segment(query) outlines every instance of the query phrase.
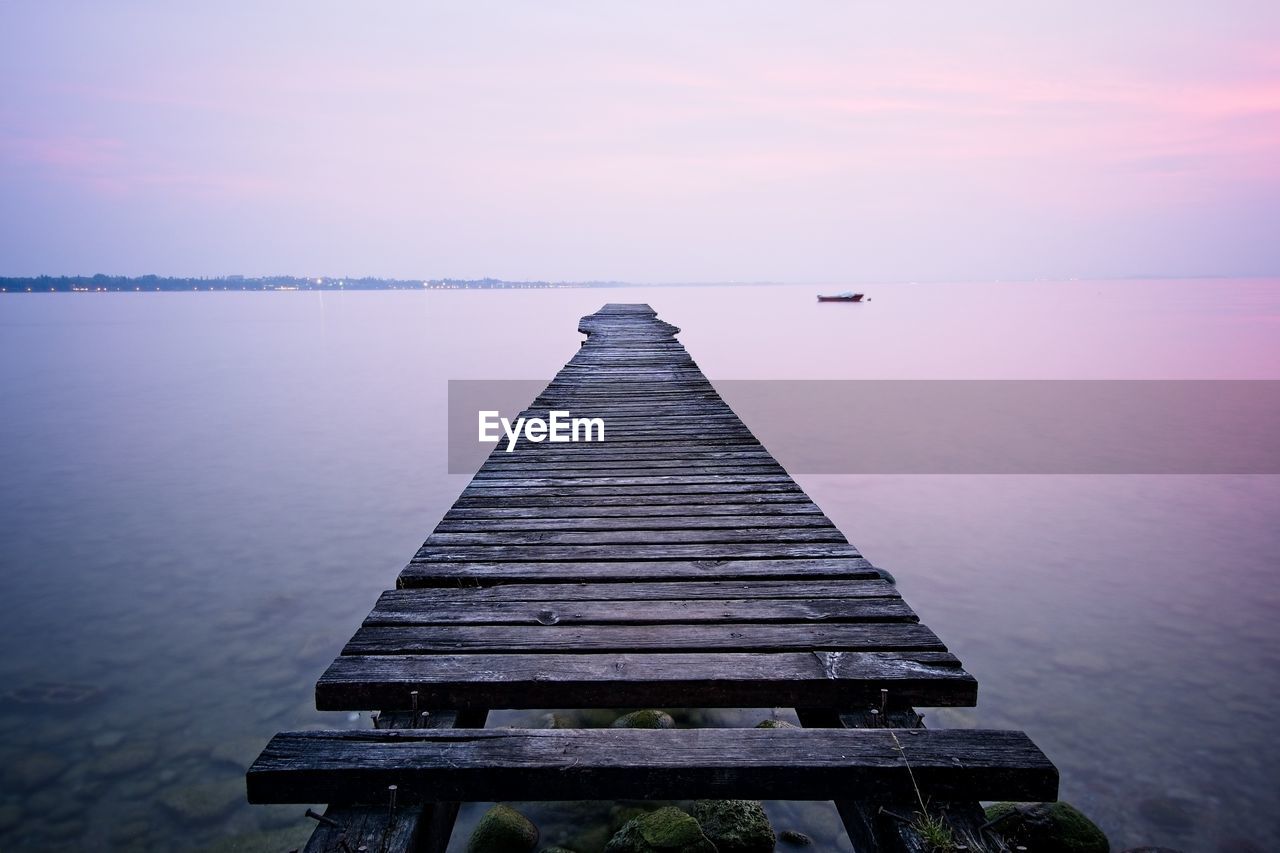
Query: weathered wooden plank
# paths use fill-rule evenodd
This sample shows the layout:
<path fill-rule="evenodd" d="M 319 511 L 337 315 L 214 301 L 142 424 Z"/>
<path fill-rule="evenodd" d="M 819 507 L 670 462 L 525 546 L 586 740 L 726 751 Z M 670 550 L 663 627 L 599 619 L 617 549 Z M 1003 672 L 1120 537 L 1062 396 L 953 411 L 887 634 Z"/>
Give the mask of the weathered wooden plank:
<path fill-rule="evenodd" d="M 599 519 L 624 521 L 633 518 L 642 521 L 666 518 L 694 518 L 709 517 L 721 523 L 740 518 L 744 524 L 754 524 L 758 519 L 786 523 L 797 517 L 810 517 L 830 521 L 815 505 L 808 501 L 775 503 L 703 504 L 696 505 L 678 504 L 653 504 L 630 506 L 604 506 L 549 504 L 526 507 L 497 505 L 493 506 L 454 506 L 444 516 L 444 523 L 459 520 L 522 519 L 569 519 L 585 521 Z"/>
<path fill-rule="evenodd" d="M 777 492 L 751 492 L 683 494 L 639 495 L 599 495 L 563 494 L 527 491 L 495 492 L 477 489 L 462 493 L 454 504 L 454 508 L 511 507 L 576 507 L 599 510 L 606 507 L 623 507 L 636 508 L 652 506 L 711 507 L 722 504 L 755 504 L 772 506 L 780 504 L 799 504 L 807 510 L 816 505 L 801 491 Z"/>
<path fill-rule="evenodd" d="M 539 476 L 548 471 L 562 471 L 575 476 L 593 476 L 597 472 L 615 471 L 644 473 L 682 471 L 693 473 L 703 471 L 717 473 L 728 471 L 776 472 L 785 470 L 773 459 L 744 448 L 737 455 L 730 451 L 713 451 L 695 454 L 674 447 L 661 449 L 623 448 L 597 452 L 584 451 L 569 457 L 553 453 L 525 452 L 519 444 L 511 453 L 505 452 L 505 443 L 501 449 L 492 452 L 477 476 L 491 477 L 512 476 Z"/>
<path fill-rule="evenodd" d="M 413 563 L 479 562 L 490 561 L 518 562 L 599 561 L 760 560 L 779 560 L 856 558 L 860 556 L 852 546 L 838 542 L 823 542 L 695 543 L 691 544 L 655 542 L 618 545 L 485 545 L 433 544 L 429 542 L 414 556 Z"/>
<path fill-rule="evenodd" d="M 361 627 L 343 649 L 345 655 L 538 652 L 568 652 L 611 653 L 637 651 L 946 651 L 945 647 L 931 630 L 917 623 L 885 622 L 837 624 L 783 624 L 727 623 L 711 625 L 664 625 L 660 627 L 622 625 L 448 626 Z"/>
<path fill-rule="evenodd" d="M 663 453 L 641 448 L 612 447 L 607 442 L 584 444 L 580 443 L 568 449 L 545 442 L 541 444 L 521 442 L 510 452 L 493 453 L 487 460 L 495 463 L 522 462 L 533 464 L 591 464 L 608 461 L 658 461 L 669 460 L 678 464 L 689 464 L 707 461 L 729 463 L 760 461 L 777 461 L 763 446 L 739 446 L 717 449 L 704 449 L 694 444 L 681 448 L 665 448 Z"/>
<path fill-rule="evenodd" d="M 461 519 L 456 516 L 441 521 L 432 534 L 455 533 L 533 532 L 646 531 L 748 531 L 753 536 L 766 529 L 783 538 L 801 529 L 814 530 L 836 529 L 829 519 L 820 514 L 713 516 L 658 515 L 610 517 L 582 517 L 567 514 L 556 517 L 500 517 Z"/>
<path fill-rule="evenodd" d="M 462 493 L 463 497 L 506 498 L 545 495 L 560 497 L 619 497 L 628 498 L 663 495 L 682 496 L 713 495 L 719 498 L 730 495 L 777 493 L 804 496 L 794 481 L 768 480 L 736 482 L 679 483 L 627 483 L 623 484 L 593 483 L 593 478 L 585 478 L 587 482 L 567 484 L 552 484 L 495 482 L 470 483 Z"/>
<path fill-rule="evenodd" d="M 475 654 L 343 656 L 336 659 L 316 684 L 316 703 L 319 710 L 403 709 L 412 707 L 411 691 L 418 691 L 418 708 L 480 707 L 484 708 L 631 707 L 751 707 L 808 706 L 853 707 L 878 700 L 882 688 L 905 700 L 931 707 L 974 705 L 978 686 L 953 655 L 943 652 L 818 652 L 778 653 Z"/>
<path fill-rule="evenodd" d="M 608 487 L 623 491 L 630 487 L 646 487 L 669 486 L 679 494 L 694 493 L 685 490 L 695 486 L 786 486 L 788 491 L 798 488 L 787 474 L 731 472 L 724 474 L 681 474 L 657 473 L 623 477 L 615 476 L 547 476 L 514 478 L 493 476 L 474 479 L 468 488 L 485 489 L 531 489 L 549 488 L 567 490 L 582 488 L 598 489 Z"/>
<path fill-rule="evenodd" d="M 696 580 L 604 583 L 510 583 L 488 586 L 423 587 L 385 592 L 380 602 L 395 594 L 413 595 L 418 601 L 439 603 L 630 601 L 650 601 L 673 600 L 706 601 L 753 599 L 790 600 L 900 597 L 896 587 L 884 580 L 815 581 L 795 580 L 700 581 Z"/>
<path fill-rule="evenodd" d="M 581 561 L 506 562 L 480 559 L 454 562 L 411 562 L 401 572 L 396 585 L 402 588 L 524 582 L 537 583 L 591 582 L 600 583 L 647 581 L 772 579 L 870 579 L 881 577 L 870 562 L 859 557 L 816 559 L 736 559 Z"/>
<path fill-rule="evenodd" d="M 385 591 L 365 621 L 364 626 L 453 625 L 635 625 L 765 623 L 831 623 L 917 621 L 915 613 L 899 598 L 773 599 L 635 601 L 637 600 L 509 602 L 481 602 L 457 597 L 450 603 L 435 596 L 425 597 L 417 590 Z"/>
<path fill-rule="evenodd" d="M 1023 732 L 981 730 L 773 729 L 710 729 L 670 730 L 619 729 L 289 732 L 275 736 L 246 774 L 250 802 L 309 802 L 339 799 L 385 802 L 389 785 L 398 785 L 397 799 L 402 801 L 740 798 L 822 800 L 859 793 L 862 799 L 904 799 L 918 788 L 925 797 L 1039 801 L 1057 798 L 1058 772 Z"/>
<path fill-rule="evenodd" d="M 733 544 L 766 543 L 780 544 L 821 543 L 848 543 L 835 526 L 810 528 L 788 527 L 740 527 L 718 528 L 703 524 L 687 529 L 678 529 L 650 526 L 640 530 L 628 529 L 595 529 L 568 531 L 550 529 L 506 530 L 481 529 L 456 532 L 446 531 L 433 532 L 424 543 L 423 549 L 452 549 L 459 546 L 493 546 L 610 545 L 643 546 L 728 543 Z"/>

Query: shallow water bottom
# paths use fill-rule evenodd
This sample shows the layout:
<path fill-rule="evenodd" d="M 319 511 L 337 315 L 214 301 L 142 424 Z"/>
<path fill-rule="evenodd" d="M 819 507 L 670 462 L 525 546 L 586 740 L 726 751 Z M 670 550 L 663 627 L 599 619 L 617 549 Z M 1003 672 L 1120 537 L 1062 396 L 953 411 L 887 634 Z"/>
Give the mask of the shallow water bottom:
<path fill-rule="evenodd" d="M 546 802 L 508 803 L 537 825 L 541 833 L 539 847 L 562 846 L 578 853 L 598 853 L 621 825 L 641 811 L 665 805 L 689 806 L 680 802 Z M 803 833 L 812 843 L 802 847 L 781 842 L 777 848 L 844 853 L 853 849 L 834 805 L 830 802 L 786 801 L 764 801 L 764 807 L 776 834 L 788 831 Z M 557 725 L 587 728 L 607 726 L 626 710 L 583 711 L 565 710 L 501 711 L 490 714 L 487 728 L 545 728 Z M 750 727 L 769 719 L 798 724 L 794 711 L 787 709 L 667 709 L 679 727 Z M 448 849 L 450 853 L 463 853 L 478 821 L 492 803 L 471 803 L 462 805 Z"/>

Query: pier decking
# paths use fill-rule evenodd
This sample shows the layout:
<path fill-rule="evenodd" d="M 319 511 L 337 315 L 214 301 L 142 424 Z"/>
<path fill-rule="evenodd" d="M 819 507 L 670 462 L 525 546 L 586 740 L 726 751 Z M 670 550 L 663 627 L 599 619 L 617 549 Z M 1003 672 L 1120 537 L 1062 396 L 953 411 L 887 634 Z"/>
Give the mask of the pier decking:
<path fill-rule="evenodd" d="M 606 421 L 604 443 L 520 443 L 512 453 L 497 448 L 316 685 L 320 710 L 381 710 L 377 731 L 277 734 L 246 775 L 251 802 L 332 803 L 306 850 L 444 849 L 458 801 L 733 797 L 835 800 L 857 849 L 919 849 L 910 827 L 877 807 L 888 802 L 899 815 L 918 810 L 914 785 L 959 826 L 978 832 L 980 799 L 1053 800 L 1058 772 L 1026 736 L 1018 732 L 925 730 L 912 707 L 974 705 L 977 683 L 880 574 L 842 535 L 722 400 L 666 324 L 647 305 L 608 305 L 580 322 L 587 341 L 524 414 L 544 417 L 553 409 Z M 486 711 L 497 708 L 774 707 L 796 707 L 802 729 L 568 730 L 484 730 Z"/>

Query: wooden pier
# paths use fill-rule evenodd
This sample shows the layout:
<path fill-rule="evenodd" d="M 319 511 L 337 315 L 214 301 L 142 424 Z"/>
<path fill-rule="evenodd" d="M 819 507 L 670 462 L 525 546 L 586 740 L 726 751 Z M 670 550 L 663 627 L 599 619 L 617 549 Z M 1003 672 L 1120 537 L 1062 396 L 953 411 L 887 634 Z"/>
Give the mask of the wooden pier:
<path fill-rule="evenodd" d="M 444 850 L 460 801 L 729 798 L 834 800 L 857 851 L 924 849 L 907 818 L 920 809 L 916 790 L 960 831 L 982 833 L 979 800 L 1055 800 L 1058 771 L 1022 732 L 924 729 L 914 707 L 975 705 L 977 683 L 876 569 L 842 535 L 722 400 L 666 324 L 646 305 L 611 304 L 581 320 L 585 343 L 524 414 L 545 417 L 552 409 L 606 421 L 604 443 L 499 445 L 316 685 L 319 710 L 380 710 L 375 730 L 279 733 L 247 772 L 248 799 L 256 803 L 331 803 L 306 850 Z M 489 709 L 661 708 L 794 707 L 803 729 L 483 729 Z"/>

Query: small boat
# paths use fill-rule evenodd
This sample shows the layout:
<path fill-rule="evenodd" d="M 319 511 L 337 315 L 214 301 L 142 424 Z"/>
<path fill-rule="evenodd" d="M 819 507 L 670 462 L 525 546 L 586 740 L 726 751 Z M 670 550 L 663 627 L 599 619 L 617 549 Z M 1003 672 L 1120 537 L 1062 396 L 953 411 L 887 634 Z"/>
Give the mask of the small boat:
<path fill-rule="evenodd" d="M 841 293 L 832 295 L 817 295 L 818 302 L 861 302 L 865 294 L 846 291 Z"/>

